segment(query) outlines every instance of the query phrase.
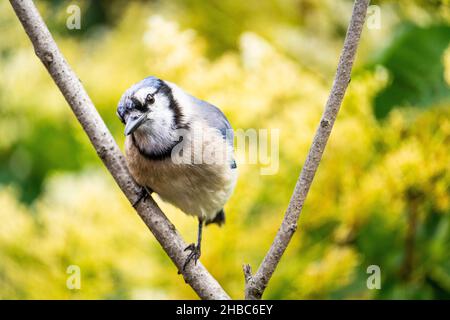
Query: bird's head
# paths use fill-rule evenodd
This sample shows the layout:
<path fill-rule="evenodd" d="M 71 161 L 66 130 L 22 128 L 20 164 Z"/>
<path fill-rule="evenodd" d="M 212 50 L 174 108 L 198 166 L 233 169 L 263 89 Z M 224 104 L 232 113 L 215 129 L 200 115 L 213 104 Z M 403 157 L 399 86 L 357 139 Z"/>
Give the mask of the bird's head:
<path fill-rule="evenodd" d="M 135 132 L 150 133 L 155 130 L 168 129 L 172 129 L 176 128 L 181 120 L 181 113 L 180 108 L 173 95 L 171 88 L 163 81 L 154 77 L 148 77 L 128 89 L 122 96 L 119 102 L 117 110 L 117 114 L 120 119 L 125 125 L 125 135 L 129 135 Z"/>
<path fill-rule="evenodd" d="M 157 155 L 162 154 L 173 147 L 178 141 L 176 130 L 183 127 L 185 118 L 177 101 L 172 90 L 171 85 L 155 77 L 148 77 L 129 88 L 122 96 L 119 102 L 117 110 L 117 114 L 120 119 L 125 125 L 125 135 L 130 136 L 141 151 L 149 155 Z"/>

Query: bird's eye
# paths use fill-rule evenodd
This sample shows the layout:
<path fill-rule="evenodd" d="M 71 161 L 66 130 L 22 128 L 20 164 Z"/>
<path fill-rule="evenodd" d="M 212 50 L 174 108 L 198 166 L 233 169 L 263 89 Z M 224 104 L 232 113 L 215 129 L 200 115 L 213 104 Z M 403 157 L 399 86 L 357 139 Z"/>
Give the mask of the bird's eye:
<path fill-rule="evenodd" d="M 153 95 L 149 94 L 148 94 L 146 98 L 146 103 L 149 104 L 153 104 L 155 101 L 155 99 Z"/>

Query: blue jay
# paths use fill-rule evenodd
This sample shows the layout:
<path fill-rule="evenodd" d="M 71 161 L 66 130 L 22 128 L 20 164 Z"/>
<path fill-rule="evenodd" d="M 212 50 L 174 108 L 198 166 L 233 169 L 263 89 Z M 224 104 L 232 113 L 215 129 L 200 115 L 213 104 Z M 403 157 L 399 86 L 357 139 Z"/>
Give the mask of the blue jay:
<path fill-rule="evenodd" d="M 129 88 L 122 96 L 118 104 L 117 115 L 125 126 L 125 148 L 126 160 L 131 174 L 138 184 L 143 187 L 143 193 L 134 206 L 152 192 L 157 193 L 161 199 L 177 207 L 187 214 L 198 217 L 198 237 L 197 244 L 191 243 L 185 250 L 189 253 L 183 268 L 192 260 L 197 261 L 201 253 L 202 224 L 216 223 L 221 226 L 225 221 L 225 214 L 223 208 L 233 191 L 237 180 L 237 171 L 233 151 L 233 133 L 229 122 L 223 113 L 216 107 L 186 93 L 175 84 L 152 77 L 148 77 Z"/>

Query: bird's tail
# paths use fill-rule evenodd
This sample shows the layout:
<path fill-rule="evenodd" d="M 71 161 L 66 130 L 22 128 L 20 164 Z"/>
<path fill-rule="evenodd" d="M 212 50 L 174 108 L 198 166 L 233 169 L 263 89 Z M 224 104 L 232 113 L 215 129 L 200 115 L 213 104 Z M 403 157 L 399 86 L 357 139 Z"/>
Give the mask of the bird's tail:
<path fill-rule="evenodd" d="M 212 220 L 206 222 L 205 224 L 208 225 L 214 223 L 218 224 L 220 226 L 225 223 L 225 213 L 223 209 L 221 209 Z"/>

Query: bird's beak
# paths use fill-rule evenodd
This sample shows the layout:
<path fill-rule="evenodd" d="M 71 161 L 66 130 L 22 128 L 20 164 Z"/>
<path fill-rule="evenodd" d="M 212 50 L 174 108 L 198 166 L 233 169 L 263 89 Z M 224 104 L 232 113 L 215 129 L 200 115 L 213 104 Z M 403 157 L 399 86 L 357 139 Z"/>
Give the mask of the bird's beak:
<path fill-rule="evenodd" d="M 133 133 L 147 118 L 148 112 L 146 112 L 144 113 L 138 117 L 134 118 L 129 118 L 126 124 L 124 134 L 127 136 Z"/>

